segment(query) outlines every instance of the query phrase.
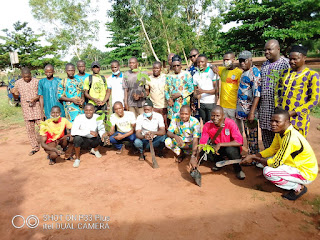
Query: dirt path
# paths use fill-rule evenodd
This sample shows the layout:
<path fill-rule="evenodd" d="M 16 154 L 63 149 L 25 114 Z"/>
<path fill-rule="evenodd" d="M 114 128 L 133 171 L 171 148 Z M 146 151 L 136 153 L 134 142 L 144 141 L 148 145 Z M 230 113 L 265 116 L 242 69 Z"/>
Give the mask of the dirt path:
<path fill-rule="evenodd" d="M 160 239 L 265 239 L 319 239 L 319 216 L 313 217 L 307 214 L 313 208 L 306 202 L 320 196 L 320 186 L 319 177 L 309 188 L 309 192 L 301 200 L 294 202 L 282 200 L 280 190 L 274 187 L 263 178 L 261 170 L 254 167 L 246 167 L 244 170 L 247 176 L 244 181 L 237 180 L 230 166 L 217 173 L 211 172 L 210 165 L 201 166 L 203 187 L 199 188 L 193 182 L 186 169 L 188 160 L 176 165 L 171 155 L 164 159 L 158 159 L 160 169 L 152 169 L 150 153 L 147 153 L 147 162 L 138 161 L 138 156 L 128 155 L 126 150 L 121 156 L 115 154 L 114 150 L 104 150 L 102 159 L 98 159 L 87 153 L 83 154 L 81 165 L 78 169 L 74 169 L 71 161 L 59 162 L 53 166 L 49 166 L 43 150 L 32 157 L 26 156 L 30 150 L 24 127 L 0 131 L 0 148 L 1 152 L 0 163 L 0 202 L 1 206 L 0 221 L 0 239 Z M 39 219 L 39 226 L 33 229 L 25 225 L 20 229 L 13 228 L 11 221 L 15 215 L 21 215 L 25 218 L 35 214 Z M 312 118 L 311 129 L 308 138 L 320 160 L 319 132 L 315 129 L 320 120 Z M 22 225 L 22 219 L 18 216 L 14 222 L 18 227 Z M 105 229 L 83 229 L 86 225 Z M 109 221 L 101 222 L 104 217 L 109 217 Z M 33 225 L 35 220 L 30 220 L 29 225 Z M 51 214 L 58 216 L 48 219 Z M 70 220 L 71 214 L 75 219 Z M 52 230 L 46 228 L 53 226 Z M 60 229 L 68 227 L 73 229 Z"/>

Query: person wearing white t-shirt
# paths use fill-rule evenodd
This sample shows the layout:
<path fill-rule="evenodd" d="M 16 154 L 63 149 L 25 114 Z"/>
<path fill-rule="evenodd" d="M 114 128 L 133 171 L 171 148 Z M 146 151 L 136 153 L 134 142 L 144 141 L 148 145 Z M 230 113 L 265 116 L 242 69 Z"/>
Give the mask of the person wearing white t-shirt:
<path fill-rule="evenodd" d="M 145 157 L 143 153 L 145 149 L 149 149 L 150 147 L 149 140 L 152 140 L 153 145 L 156 150 L 158 150 L 158 156 L 163 158 L 163 153 L 162 151 L 165 145 L 164 142 L 166 138 L 166 134 L 164 120 L 161 114 L 153 111 L 153 104 L 151 100 L 147 99 L 144 105 L 144 113 L 138 116 L 136 124 L 136 138 L 134 142 L 135 147 L 140 151 L 140 155 L 139 160 L 145 160 Z"/>
<path fill-rule="evenodd" d="M 199 113 L 200 111 L 200 116 L 203 122 L 203 124 L 210 120 L 211 115 L 211 111 L 216 104 L 218 99 L 218 90 L 217 81 L 219 78 L 207 65 L 208 59 L 204 54 L 198 55 L 197 62 L 198 70 L 193 76 L 193 81 L 195 88 L 195 94 L 196 98 L 200 99 L 200 106 Z"/>
<path fill-rule="evenodd" d="M 77 116 L 74 121 L 71 130 L 71 134 L 74 138 L 73 140 L 75 151 L 76 160 L 73 165 L 76 169 L 80 164 L 80 152 L 81 148 L 84 149 L 91 148 L 90 153 L 94 154 L 97 158 L 101 158 L 102 156 L 99 151 L 98 148 L 101 143 L 101 139 L 103 139 L 106 134 L 104 125 L 102 120 L 96 120 L 100 116 L 94 113 L 95 109 L 94 104 L 88 103 L 84 109 L 84 113 Z"/>
<path fill-rule="evenodd" d="M 133 143 L 136 138 L 135 131 L 136 120 L 135 115 L 134 113 L 128 111 L 124 111 L 124 108 L 122 103 L 118 101 L 114 103 L 113 109 L 114 113 L 110 116 L 110 121 L 112 125 L 112 126 L 109 133 L 108 134 L 110 137 L 110 142 L 115 146 L 118 151 L 115 153 L 120 154 L 121 154 L 123 146 L 123 141 L 128 141 Z M 115 126 L 117 129 L 117 131 L 115 131 Z"/>
<path fill-rule="evenodd" d="M 124 90 L 122 86 L 123 84 L 123 75 L 121 71 L 120 73 L 120 65 L 118 61 L 117 60 L 113 60 L 111 63 L 112 76 L 108 77 L 107 82 L 108 89 L 107 90 L 107 95 L 106 97 L 108 102 L 111 94 L 112 102 L 110 106 L 113 107 L 114 103 L 118 101 L 124 104 Z"/>

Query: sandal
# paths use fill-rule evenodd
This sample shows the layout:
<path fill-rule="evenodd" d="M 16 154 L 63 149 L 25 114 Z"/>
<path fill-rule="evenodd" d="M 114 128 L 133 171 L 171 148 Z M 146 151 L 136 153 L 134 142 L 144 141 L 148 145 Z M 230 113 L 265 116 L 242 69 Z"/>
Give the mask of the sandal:
<path fill-rule="evenodd" d="M 38 152 L 40 150 L 32 150 L 29 154 L 29 156 L 31 156 Z"/>
<path fill-rule="evenodd" d="M 293 201 L 297 200 L 299 198 L 306 193 L 308 189 L 307 188 L 305 185 L 304 187 L 299 194 L 295 194 L 297 193 L 293 190 L 290 190 L 289 193 L 282 195 L 283 198 Z"/>
<path fill-rule="evenodd" d="M 49 165 L 53 165 L 57 162 L 55 160 L 49 159 Z"/>
<path fill-rule="evenodd" d="M 177 163 L 181 163 L 184 159 L 186 156 L 184 153 L 181 153 L 178 157 L 177 155 L 176 161 Z"/>

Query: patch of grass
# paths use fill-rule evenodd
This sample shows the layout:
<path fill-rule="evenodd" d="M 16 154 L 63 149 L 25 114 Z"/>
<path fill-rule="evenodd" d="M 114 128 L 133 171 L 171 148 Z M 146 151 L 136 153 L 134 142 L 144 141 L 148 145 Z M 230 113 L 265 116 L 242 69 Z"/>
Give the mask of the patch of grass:
<path fill-rule="evenodd" d="M 7 93 L 5 89 L 1 89 L 0 94 L 0 128 L 5 129 L 10 127 L 11 126 L 16 124 L 23 125 L 24 121 L 22 113 L 22 110 L 20 106 L 18 107 L 13 107 L 9 105 L 8 100 Z"/>
<path fill-rule="evenodd" d="M 254 200 L 259 199 L 257 200 L 264 201 L 265 201 L 265 197 L 262 197 L 257 194 L 259 193 L 254 192 L 252 197 L 250 197 Z"/>
<path fill-rule="evenodd" d="M 318 104 L 318 105 L 312 108 L 310 112 L 311 112 L 311 115 L 317 118 L 320 118 L 320 104 Z"/>
<path fill-rule="evenodd" d="M 311 206 L 313 209 L 315 215 L 318 214 L 320 214 L 320 196 L 315 197 L 313 200 L 306 200 L 305 203 L 311 205 Z"/>

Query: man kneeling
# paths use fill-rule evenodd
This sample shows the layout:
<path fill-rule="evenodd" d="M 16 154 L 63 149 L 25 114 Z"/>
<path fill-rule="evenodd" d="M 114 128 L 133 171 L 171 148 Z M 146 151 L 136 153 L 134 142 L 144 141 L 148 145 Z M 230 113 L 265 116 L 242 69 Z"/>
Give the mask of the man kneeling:
<path fill-rule="evenodd" d="M 241 147 L 243 143 L 243 139 L 237 126 L 235 122 L 231 119 L 225 117 L 223 109 L 221 106 L 217 105 L 212 109 L 211 114 L 211 120 L 204 125 L 201 139 L 200 140 L 200 144 L 207 144 L 210 137 L 212 142 L 216 155 L 213 155 L 210 151 L 208 157 L 215 161 L 219 161 L 224 160 L 223 157 L 226 157 L 230 160 L 237 159 L 241 159 Z M 242 170 L 240 164 L 233 164 L 234 171 L 236 172 L 236 177 L 241 180 L 245 179 L 245 174 Z M 194 161 L 189 162 L 194 168 L 197 166 Z M 211 170 L 216 171 L 220 169 L 215 166 Z M 220 128 L 220 133 L 218 132 Z"/>
<path fill-rule="evenodd" d="M 271 120 L 271 125 L 272 131 L 276 134 L 270 147 L 261 152 L 254 155 L 248 155 L 240 164 L 247 164 L 253 161 L 257 161 L 265 165 L 263 172 L 264 176 L 278 187 L 289 191 L 289 192 L 281 196 L 289 200 L 295 200 L 302 196 L 307 190 L 306 184 L 310 184 L 316 178 L 318 171 L 318 164 L 314 153 L 310 145 L 307 141 L 290 123 L 290 116 L 288 112 L 280 108 L 276 108 Z"/>
<path fill-rule="evenodd" d="M 200 129 L 200 123 L 196 118 L 191 116 L 191 109 L 188 105 L 183 105 L 178 113 L 173 116 L 169 127 L 167 133 L 168 138 L 166 138 L 165 143 L 166 147 L 172 150 L 177 156 L 177 162 L 179 163 L 184 160 L 185 155 L 183 151 L 188 151 L 192 150 L 191 160 L 196 158 L 199 139 L 201 134 Z"/>
<path fill-rule="evenodd" d="M 145 157 L 143 153 L 144 149 L 150 149 L 149 140 L 153 140 L 152 141 L 154 148 L 158 148 L 158 156 L 163 158 L 163 153 L 162 151 L 164 147 L 164 142 L 166 137 L 165 134 L 165 129 L 164 120 L 161 114 L 157 113 L 158 112 L 153 112 L 153 104 L 151 100 L 147 99 L 144 105 L 144 113 L 138 116 L 136 124 L 136 138 L 134 142 L 135 147 L 140 150 L 140 155 L 139 160 L 145 160 Z"/>
<path fill-rule="evenodd" d="M 86 149 L 91 148 L 90 153 L 94 155 L 98 158 L 101 158 L 102 156 L 99 151 L 98 148 L 101 143 L 101 139 L 104 139 L 105 132 L 105 128 L 102 120 L 96 120 L 100 116 L 94 113 L 95 107 L 90 103 L 85 106 L 84 110 L 84 114 L 79 114 L 75 119 L 71 131 L 71 135 L 74 136 L 74 141 L 75 153 L 76 159 L 73 165 L 76 169 L 80 164 L 80 152 L 81 148 Z"/>
<path fill-rule="evenodd" d="M 70 130 L 72 125 L 66 118 L 60 117 L 61 113 L 61 110 L 59 106 L 53 106 L 50 114 L 51 118 L 43 122 L 41 122 L 40 127 L 41 145 L 45 151 L 48 155 L 47 157 L 49 160 L 49 165 L 55 164 L 57 157 L 64 154 L 63 150 L 67 150 L 65 149 L 68 148 L 64 157 L 68 160 L 70 160 L 73 148 L 72 141 L 72 137 L 70 134 Z M 56 147 L 60 145 L 61 148 Z M 67 133 L 67 135 L 64 134 Z"/>

